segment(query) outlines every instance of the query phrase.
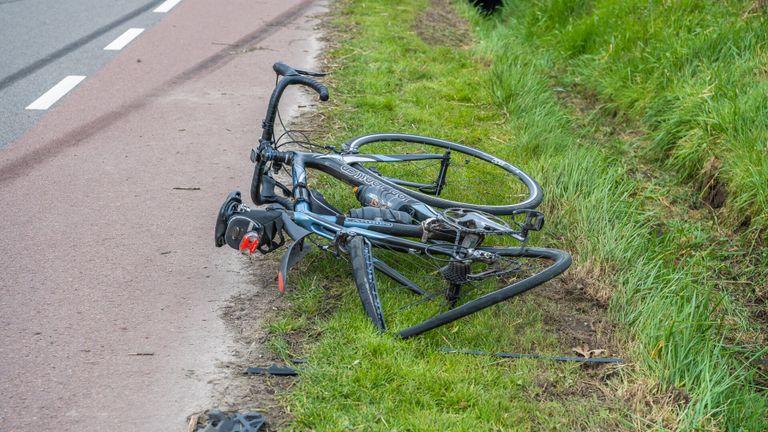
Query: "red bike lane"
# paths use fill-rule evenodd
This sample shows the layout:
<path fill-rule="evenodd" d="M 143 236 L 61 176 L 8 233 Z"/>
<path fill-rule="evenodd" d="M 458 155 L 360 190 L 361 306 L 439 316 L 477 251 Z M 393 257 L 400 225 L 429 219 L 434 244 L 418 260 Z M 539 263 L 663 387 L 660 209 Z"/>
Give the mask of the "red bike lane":
<path fill-rule="evenodd" d="M 246 190 L 250 180 L 248 150 L 256 144 L 265 107 L 275 79 L 270 66 L 277 59 L 298 67 L 311 67 L 318 44 L 311 16 L 320 12 L 318 2 L 297 0 L 234 1 L 184 0 L 172 13 L 126 48 L 117 59 L 89 78 L 32 129 L 0 155 L 0 409 L 0 431 L 184 430 L 184 418 L 193 412 L 215 406 L 211 383 L 225 375 L 215 364 L 226 359 L 232 341 L 218 315 L 224 301 L 237 292 L 254 288 L 239 256 L 213 247 L 213 223 L 219 205 L 230 189 Z M 270 282 L 275 275 L 261 275 Z"/>

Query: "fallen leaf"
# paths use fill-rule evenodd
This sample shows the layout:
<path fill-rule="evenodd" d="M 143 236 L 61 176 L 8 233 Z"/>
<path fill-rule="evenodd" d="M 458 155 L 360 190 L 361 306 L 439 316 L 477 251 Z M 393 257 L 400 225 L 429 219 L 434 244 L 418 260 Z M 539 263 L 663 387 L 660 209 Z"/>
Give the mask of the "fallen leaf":
<path fill-rule="evenodd" d="M 573 351 L 578 354 L 585 358 L 589 358 L 589 353 L 590 351 L 588 345 L 584 344 L 581 345 L 576 347 L 571 348 Z"/>
<path fill-rule="evenodd" d="M 588 358 L 592 358 L 600 356 L 606 353 L 607 351 L 604 349 L 595 349 L 589 351 L 590 357 Z"/>
<path fill-rule="evenodd" d="M 604 349 L 590 349 L 588 345 L 582 343 L 582 345 L 572 348 L 573 351 L 585 358 L 594 358 L 604 354 L 608 351 Z"/>

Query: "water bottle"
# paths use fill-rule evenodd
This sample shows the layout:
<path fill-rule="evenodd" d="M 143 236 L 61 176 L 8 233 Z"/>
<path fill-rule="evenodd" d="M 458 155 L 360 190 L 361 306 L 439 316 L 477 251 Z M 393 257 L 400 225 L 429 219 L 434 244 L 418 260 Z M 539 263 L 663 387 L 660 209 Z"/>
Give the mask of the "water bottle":
<path fill-rule="evenodd" d="M 399 193 L 394 193 L 377 186 L 366 186 L 357 187 L 356 196 L 359 202 L 364 206 L 381 208 L 385 208 L 397 211 L 403 211 L 413 216 L 413 208 L 409 205 L 413 200 Z"/>

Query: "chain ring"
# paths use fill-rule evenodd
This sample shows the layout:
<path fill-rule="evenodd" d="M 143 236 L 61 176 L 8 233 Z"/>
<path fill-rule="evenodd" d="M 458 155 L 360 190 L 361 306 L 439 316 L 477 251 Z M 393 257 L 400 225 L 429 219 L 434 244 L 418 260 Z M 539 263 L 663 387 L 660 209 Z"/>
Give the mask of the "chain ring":
<path fill-rule="evenodd" d="M 468 233 L 484 235 L 509 235 L 517 232 L 509 226 L 507 222 L 497 216 L 477 210 L 461 208 L 449 208 L 441 212 L 438 219 L 462 233 Z M 469 214 L 475 214 L 479 215 L 493 223 L 502 226 L 503 230 L 489 230 L 484 228 L 478 229 L 465 226 L 459 223 L 459 219 Z"/>

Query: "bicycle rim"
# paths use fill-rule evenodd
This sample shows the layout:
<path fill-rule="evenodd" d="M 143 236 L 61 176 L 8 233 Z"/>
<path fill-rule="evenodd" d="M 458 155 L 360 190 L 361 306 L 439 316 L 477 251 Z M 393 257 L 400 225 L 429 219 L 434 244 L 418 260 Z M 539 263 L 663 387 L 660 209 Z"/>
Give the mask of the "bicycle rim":
<path fill-rule="evenodd" d="M 521 208 L 535 208 L 540 203 L 542 195 L 539 185 L 522 170 L 494 156 L 467 146 L 433 138 L 399 134 L 381 134 L 362 137 L 347 143 L 347 151 L 358 154 L 404 156 L 410 160 L 396 161 L 397 157 L 374 162 L 356 162 L 357 167 L 381 178 L 391 186 L 429 205 L 440 208 L 459 207 L 478 209 L 493 214 L 504 215 Z"/>
<path fill-rule="evenodd" d="M 379 298 L 370 243 L 363 236 L 356 236 L 347 243 L 353 275 L 360 299 L 364 310 L 376 328 L 380 331 L 384 331 L 386 328 L 381 303 Z"/>
<path fill-rule="evenodd" d="M 373 251 L 375 257 L 424 290 L 424 295 L 415 295 L 413 291 L 383 274 L 378 277 L 385 317 L 392 328 L 405 338 L 411 337 L 452 322 L 487 308 L 536 287 L 560 274 L 568 268 L 572 258 L 566 253 L 555 249 L 490 247 L 480 248 L 496 256 L 495 262 L 472 261 L 469 265 L 466 280 L 459 284 L 451 284 L 448 279 L 460 280 L 462 271 L 458 271 L 459 275 L 451 275 L 450 263 L 437 256 L 392 250 L 380 246 Z"/>

